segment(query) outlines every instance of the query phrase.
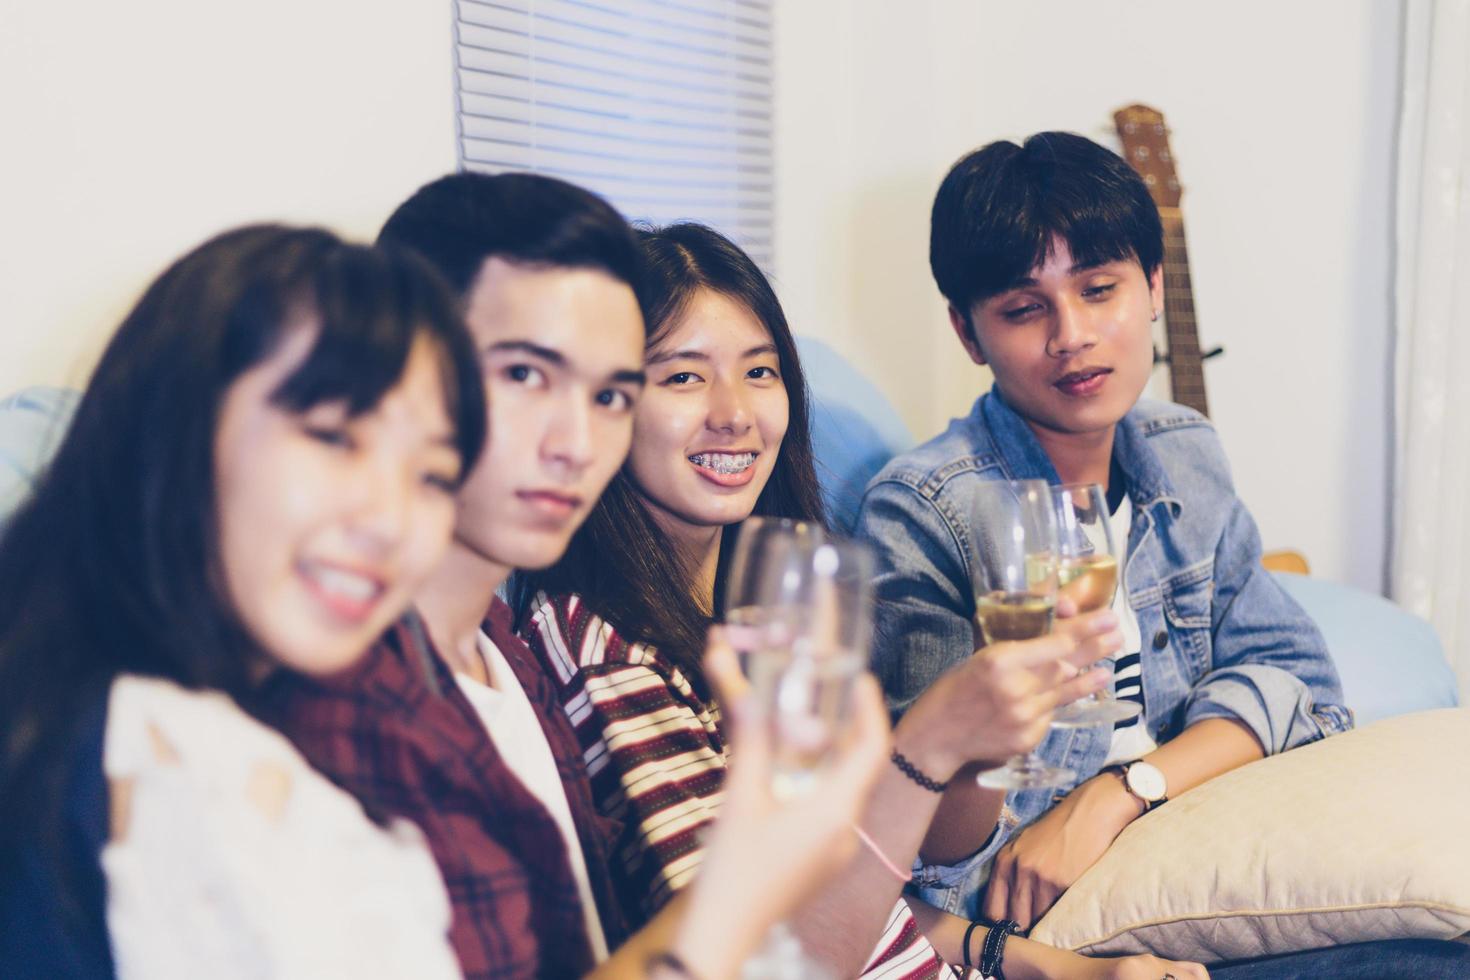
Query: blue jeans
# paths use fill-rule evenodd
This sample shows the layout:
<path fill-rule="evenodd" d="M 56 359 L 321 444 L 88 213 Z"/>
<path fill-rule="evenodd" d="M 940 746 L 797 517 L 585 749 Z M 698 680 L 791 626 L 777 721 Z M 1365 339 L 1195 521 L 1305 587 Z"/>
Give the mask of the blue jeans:
<path fill-rule="evenodd" d="M 1398 980 L 1463 980 L 1470 975 L 1470 946 L 1464 943 L 1421 939 L 1379 941 L 1347 945 L 1210 967 L 1211 980 Z"/>

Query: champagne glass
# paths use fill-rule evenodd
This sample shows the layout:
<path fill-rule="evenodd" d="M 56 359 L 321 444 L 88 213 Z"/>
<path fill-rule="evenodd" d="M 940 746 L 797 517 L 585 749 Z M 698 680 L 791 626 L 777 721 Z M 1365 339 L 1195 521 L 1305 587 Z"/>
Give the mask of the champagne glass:
<path fill-rule="evenodd" d="M 1110 513 L 1103 488 L 1097 484 L 1069 484 L 1050 488 L 1058 529 L 1058 595 L 1070 598 L 1081 614 L 1112 606 L 1118 586 L 1122 561 L 1110 524 Z M 1090 725 L 1107 725 L 1130 719 L 1141 713 L 1141 708 L 1136 702 L 1119 700 L 1107 689 L 1060 707 L 1053 718 L 1061 724 Z"/>
<path fill-rule="evenodd" d="M 726 620 L 744 624 L 748 641 L 744 664 L 757 710 L 772 735 L 772 794 L 782 800 L 810 792 L 817 775 L 845 734 L 854 683 L 868 662 L 872 630 L 872 580 L 876 563 L 870 550 L 861 543 L 828 539 L 814 524 L 764 519 L 747 538 L 748 518 L 727 574 Z M 783 979 L 830 978 L 832 973 L 807 953 L 788 922 L 776 922 L 741 976 Z"/>
<path fill-rule="evenodd" d="M 1057 595 L 1057 528 L 1050 490 L 1044 480 L 990 481 L 977 488 L 970 510 L 972 574 L 976 624 L 980 644 L 1031 639 L 1045 635 L 1051 630 Z M 1065 786 L 1075 778 L 1074 770 L 1049 765 L 1034 752 L 1011 758 L 1004 766 L 980 773 L 977 781 L 985 788 L 1012 790 Z"/>
<path fill-rule="evenodd" d="M 743 521 L 736 537 L 725 577 L 722 608 L 727 640 L 736 653 L 743 672 L 749 677 L 750 655 L 768 645 L 786 649 L 791 645 L 790 626 L 792 595 L 782 591 L 783 584 L 793 581 L 784 571 L 803 566 L 825 535 L 819 524 L 795 519 L 753 516 Z M 782 570 L 773 582 L 767 582 L 764 576 L 776 573 L 777 568 Z"/>
<path fill-rule="evenodd" d="M 758 708 L 773 736 L 773 792 L 786 798 L 806 792 L 844 735 L 853 684 L 868 663 L 872 632 L 872 580 L 875 568 L 873 552 L 861 542 L 825 538 L 810 548 L 792 547 L 768 548 L 761 562 L 754 593 L 765 624 L 761 646 L 748 657 L 748 671 Z"/>

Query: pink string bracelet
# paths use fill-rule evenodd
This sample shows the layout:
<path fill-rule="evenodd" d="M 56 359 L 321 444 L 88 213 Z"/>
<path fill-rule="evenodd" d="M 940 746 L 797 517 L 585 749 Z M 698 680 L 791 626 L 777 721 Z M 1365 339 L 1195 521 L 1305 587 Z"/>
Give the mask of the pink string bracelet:
<path fill-rule="evenodd" d="M 857 824 L 852 824 L 852 829 L 861 841 L 877 860 L 900 882 L 906 884 L 910 881 L 911 875 L 899 869 L 882 851 L 871 837 Z"/>

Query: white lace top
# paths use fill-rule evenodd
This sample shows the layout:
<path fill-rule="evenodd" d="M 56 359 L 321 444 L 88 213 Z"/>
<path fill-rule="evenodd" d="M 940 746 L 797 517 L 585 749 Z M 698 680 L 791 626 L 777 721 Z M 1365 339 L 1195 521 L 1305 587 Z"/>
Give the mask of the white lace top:
<path fill-rule="evenodd" d="M 447 935 L 451 913 L 443 881 L 418 829 L 400 820 L 387 830 L 370 822 L 354 799 L 314 771 L 284 737 L 248 716 L 224 695 L 189 691 L 169 682 L 128 676 L 117 679 L 111 690 L 103 760 L 114 802 L 113 838 L 101 856 L 108 887 L 108 922 L 118 977 L 303 978 L 460 977 Z"/>

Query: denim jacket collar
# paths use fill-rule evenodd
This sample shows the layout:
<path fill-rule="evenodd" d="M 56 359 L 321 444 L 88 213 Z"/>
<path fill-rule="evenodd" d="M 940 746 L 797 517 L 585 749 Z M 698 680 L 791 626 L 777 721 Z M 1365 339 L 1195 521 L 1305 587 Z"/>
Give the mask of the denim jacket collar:
<path fill-rule="evenodd" d="M 1149 512 L 1160 503 L 1167 504 L 1172 517 L 1179 518 L 1184 507 L 1158 456 L 1148 443 L 1146 430 L 1134 411 L 1130 410 L 1116 426 L 1114 441 L 1114 457 L 1127 478 L 1128 488 L 1136 506 Z"/>
<path fill-rule="evenodd" d="M 1010 479 L 1043 479 L 1050 483 L 1060 483 L 1060 478 L 1045 451 L 1026 422 L 1005 402 L 998 387 L 993 385 L 989 393 L 977 401 L 975 413 L 983 416 L 983 424 L 992 436 L 991 450 Z M 1135 506 L 1150 511 L 1158 503 L 1168 503 L 1172 517 L 1180 516 L 1182 505 L 1162 464 L 1147 442 L 1147 435 L 1135 412 L 1131 410 L 1116 426 L 1113 454 L 1127 478 L 1129 491 Z"/>

